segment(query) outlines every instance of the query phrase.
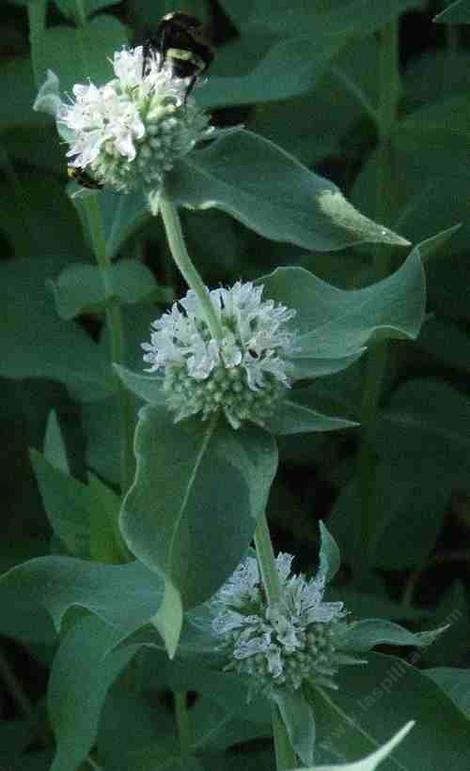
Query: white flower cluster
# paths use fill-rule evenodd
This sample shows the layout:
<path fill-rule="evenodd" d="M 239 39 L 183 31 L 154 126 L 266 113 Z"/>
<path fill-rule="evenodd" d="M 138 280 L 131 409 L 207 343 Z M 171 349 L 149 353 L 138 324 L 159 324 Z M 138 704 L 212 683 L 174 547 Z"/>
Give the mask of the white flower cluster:
<path fill-rule="evenodd" d="M 288 356 L 292 351 L 294 335 L 286 326 L 296 312 L 270 300 L 262 301 L 263 286 L 237 282 L 231 289 L 221 288 L 210 291 L 209 295 L 223 330 L 223 337 L 218 340 L 213 338 L 194 292 L 190 291 L 166 313 L 152 324 L 150 343 L 143 343 L 144 359 L 149 365 L 147 372 L 164 372 L 164 386 L 169 407 L 175 412 L 177 421 L 200 412 L 204 420 L 214 412 L 222 409 L 233 428 L 238 428 L 243 420 L 249 420 L 262 424 L 275 408 L 284 389 L 289 386 L 288 369 Z"/>
<path fill-rule="evenodd" d="M 346 615 L 341 602 L 323 602 L 325 579 L 320 573 L 309 581 L 302 575 L 291 575 L 292 555 L 281 553 L 275 558 L 282 591 L 280 603 L 274 607 L 267 603 L 262 586 L 257 560 L 253 557 L 248 557 L 219 591 L 212 602 L 214 613 L 213 630 L 229 657 L 228 668 L 250 677 L 252 687 L 267 691 L 277 688 L 296 690 L 306 681 L 335 688 L 333 679 L 342 658 L 336 651 L 335 631 L 345 625 L 338 622 Z"/>
<path fill-rule="evenodd" d="M 210 131 L 206 114 L 197 109 L 192 98 L 183 104 L 188 83 L 187 79 L 175 78 L 166 66 L 159 70 L 157 57 L 152 58 L 143 75 L 143 48 L 139 46 L 133 49 L 124 49 L 114 53 L 113 64 L 115 77 L 100 88 L 92 83 L 73 86 L 73 100 L 68 104 L 62 103 L 56 115 L 57 120 L 66 130 L 67 140 L 70 146 L 67 155 L 71 160 L 71 165 L 89 172 L 96 181 L 119 191 L 127 191 L 140 185 L 153 191 L 161 185 L 163 174 L 171 168 L 177 159 L 189 152 L 197 141 Z"/>

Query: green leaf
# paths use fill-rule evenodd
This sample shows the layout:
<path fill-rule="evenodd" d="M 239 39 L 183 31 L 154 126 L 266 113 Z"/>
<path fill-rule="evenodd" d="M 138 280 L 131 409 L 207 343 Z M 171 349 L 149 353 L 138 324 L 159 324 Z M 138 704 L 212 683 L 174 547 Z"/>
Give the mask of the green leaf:
<path fill-rule="evenodd" d="M 425 674 L 433 680 L 446 694 L 459 709 L 470 719 L 470 669 L 461 669 L 446 667 L 440 667 L 438 668 L 425 670 Z"/>
<path fill-rule="evenodd" d="M 281 435 L 286 435 L 299 433 L 331 431 L 344 429 L 356 426 L 357 423 L 344 419 L 327 416 L 315 411 L 304 405 L 294 401 L 295 392 L 291 399 L 285 397 L 281 402 L 273 416 L 267 419 L 265 425 L 266 429 L 274 434 Z"/>
<path fill-rule="evenodd" d="M 407 10 L 422 7 L 421 0 L 390 0 L 386 3 L 378 3 L 373 0 L 344 0 L 344 2 L 329 2 L 306 6 L 303 0 L 278 0 L 275 6 L 268 0 L 256 0 L 244 3 L 237 0 L 223 0 L 222 4 L 227 11 L 247 33 L 253 30 L 263 29 L 276 34 L 288 35 L 303 34 L 307 28 L 312 31 L 318 44 L 326 36 L 336 37 L 343 42 L 348 36 L 357 35 L 362 37 L 372 33 Z"/>
<path fill-rule="evenodd" d="M 341 290 L 326 283 L 302 268 L 279 268 L 269 275 L 258 279 L 264 286 L 264 295 L 296 310 L 295 327 L 298 332 L 296 343 L 296 361 L 315 359 L 353 357 L 360 353 L 370 341 L 390 337 L 416 339 L 424 318 L 425 304 L 425 282 L 419 247 L 413 250 L 400 268 L 386 279 L 359 290 Z"/>
<path fill-rule="evenodd" d="M 132 658 L 133 650 L 128 648 L 108 653 L 118 639 L 117 633 L 95 616 L 87 616 L 80 619 L 67 631 L 56 654 L 50 676 L 48 690 L 48 710 L 57 745 L 55 758 L 50 771 L 75 771 L 94 743 L 101 711 L 109 687 Z"/>
<path fill-rule="evenodd" d="M 366 652 L 378 645 L 382 644 L 421 647 L 426 647 L 434 642 L 448 628 L 446 626 L 430 631 L 414 633 L 386 619 L 367 619 L 349 623 L 338 632 L 338 646 L 342 651 L 357 652 Z"/>
<path fill-rule="evenodd" d="M 108 269 L 106 287 L 104 284 L 100 269 L 95 265 L 81 263 L 68 266 L 63 270 L 55 282 L 51 282 L 58 315 L 65 320 L 69 320 L 82 313 L 95 312 L 104 308 L 117 301 L 123 304 L 133 304 L 147 301 L 155 296 L 157 284 L 151 270 L 137 260 L 124 259 L 111 265 Z"/>
<path fill-rule="evenodd" d="M 338 692 L 314 694 L 318 741 L 318 763 L 350 762 L 375 750 L 385 742 L 393 724 L 403 725 L 412 719 L 416 721 L 415 727 L 407 739 L 397 750 L 390 764 L 386 764 L 383 768 L 400 768 L 406 771 L 421 769 L 428 771 L 441 771 L 448 763 L 457 771 L 466 771 L 470 758 L 468 721 L 437 686 L 423 673 L 409 665 L 406 661 L 378 654 L 369 654 L 367 667 L 342 667 L 338 677 Z M 439 724 L 443 730 L 436 730 L 436 716 L 440 716 Z M 409 657 L 416 661 L 420 654 L 416 653 Z"/>
<path fill-rule="evenodd" d="M 178 204 L 194 208 L 216 207 L 225 211 L 259 234 L 272 240 L 294 243 L 307 249 L 324 251 L 340 249 L 352 244 L 368 242 L 407 245 L 406 241 L 388 229 L 371 221 L 358 212 L 344 197 L 333 183 L 312 173 L 291 156 L 268 140 L 247 131 L 240 130 L 219 139 L 204 149 L 191 153 L 178 163 L 167 179 L 168 192 Z"/>
<path fill-rule="evenodd" d="M 125 386 L 133 393 L 153 406 L 163 406 L 165 403 L 165 395 L 163 389 L 163 377 L 154 374 L 150 375 L 146 375 L 134 372 L 118 364 L 114 364 L 114 369 Z"/>
<path fill-rule="evenodd" d="M 87 486 L 60 470 L 49 462 L 37 451 L 33 449 L 30 453 L 31 460 L 45 510 L 52 528 L 54 532 L 72 554 L 84 557 L 88 557 L 90 553 L 90 525 L 91 509 L 98 503 Z"/>
<path fill-rule="evenodd" d="M 292 692 L 281 689 L 276 689 L 273 693 L 273 699 L 276 703 L 286 728 L 292 746 L 303 763 L 307 765 L 313 762 L 315 742 L 315 725 L 314 714 L 312 708 L 303 695 L 300 689 Z"/>
<path fill-rule="evenodd" d="M 415 721 L 410 721 L 401 729 L 387 742 L 374 752 L 361 760 L 355 762 L 338 765 L 316 766 L 306 771 L 375 771 L 380 763 L 388 757 L 395 748 L 406 736 L 415 725 Z"/>
<path fill-rule="evenodd" d="M 340 567 L 341 563 L 341 557 L 339 548 L 336 542 L 324 523 L 320 520 L 319 524 L 321 541 L 320 543 L 319 564 L 319 573 L 324 579 L 326 584 L 333 579 Z"/>
<path fill-rule="evenodd" d="M 158 614 L 160 625 L 171 614 L 169 625 L 178 635 L 181 624 L 181 602 L 188 608 L 212 595 L 237 566 L 253 535 L 257 518 L 264 508 L 277 463 L 277 455 L 273 439 L 268 434 L 253 426 L 234 432 L 224 421 L 215 419 L 205 424 L 197 420 L 187 420 L 175 426 L 169 414 L 163 409 L 145 407 L 141 412 L 135 439 L 137 469 L 135 481 L 125 499 L 121 516 L 121 530 L 130 549 L 142 562 L 165 577 L 166 592 L 163 604 L 166 612 Z M 174 617 L 177 597 L 181 597 L 179 619 Z"/>
<path fill-rule="evenodd" d="M 470 23 L 470 5 L 468 0 L 456 0 L 437 15 L 433 20 L 438 23 L 457 24 L 466 24 Z"/>
<path fill-rule="evenodd" d="M 70 471 L 65 443 L 62 435 L 56 412 L 52 410 L 48 417 L 44 442 L 44 459 L 53 467 L 64 474 L 69 475 Z"/>
<path fill-rule="evenodd" d="M 83 25 L 86 17 L 105 7 L 115 5 L 115 0 L 54 0 L 57 7 L 66 17 L 72 19 L 79 25 Z"/>
<path fill-rule="evenodd" d="M 248 74 L 223 77 L 212 74 L 203 90 L 197 95 L 198 102 L 208 109 L 235 104 L 252 104 L 284 99 L 301 94 L 311 89 L 323 73 L 328 63 L 338 48 L 338 41 L 326 38 L 321 42 L 309 35 L 279 41 L 275 43 Z"/>
<path fill-rule="evenodd" d="M 79 326 L 58 319 L 52 307 L 52 300 L 40 282 L 41 270 L 40 265 L 35 265 L 34 260 L 3 262 L 0 268 L 0 305 L 1 309 L 0 326 L 0 376 L 12 378 L 39 378 L 56 379 L 64 383 L 83 399 L 99 399 L 115 390 L 109 365 L 100 349 Z"/>
<path fill-rule="evenodd" d="M 99 85 L 109 80 L 112 75 L 111 63 L 107 60 L 114 52 L 127 43 L 127 35 L 124 27 L 112 16 L 99 15 L 84 26 L 76 28 L 57 25 L 45 30 L 37 43 L 36 60 L 38 71 L 44 75 L 50 69 L 59 77 L 61 92 L 66 93 L 78 82 L 86 83 L 89 79 Z"/>
<path fill-rule="evenodd" d="M 44 607 L 51 616 L 56 629 L 60 629 L 64 615 L 71 608 L 76 606 L 87 609 L 113 628 L 118 636 L 117 640 L 127 636 L 149 621 L 158 609 L 162 600 L 163 588 L 161 579 L 138 562 L 116 565 L 106 565 L 69 557 L 57 556 L 45 556 L 36 558 L 13 568 L 2 576 L 0 583 L 1 587 L 21 590 L 22 596 Z"/>
<path fill-rule="evenodd" d="M 119 194 L 106 190 L 102 190 L 98 192 L 84 191 L 80 189 L 69 196 L 80 218 L 83 229 L 87 236 L 89 244 L 93 244 L 93 238 L 89 226 L 84 196 L 92 194 L 96 197 L 100 209 L 106 246 L 106 252 L 111 259 L 115 257 L 125 241 L 137 231 L 151 217 L 146 200 L 142 193 Z M 68 189 L 74 189 L 73 185 Z"/>

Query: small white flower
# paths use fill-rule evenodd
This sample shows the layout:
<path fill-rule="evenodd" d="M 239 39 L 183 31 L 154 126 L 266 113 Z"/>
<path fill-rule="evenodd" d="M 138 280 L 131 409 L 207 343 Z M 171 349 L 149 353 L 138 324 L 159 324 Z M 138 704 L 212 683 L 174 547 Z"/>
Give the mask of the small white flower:
<path fill-rule="evenodd" d="M 276 559 L 276 565 L 281 584 L 281 600 L 276 606 L 269 605 L 261 588 L 261 579 L 257 561 L 254 557 L 248 556 L 215 596 L 211 603 L 214 614 L 212 628 L 230 659 L 228 666 L 252 678 L 252 686 L 265 690 L 282 687 L 295 690 L 305 682 L 314 682 L 334 687 L 333 678 L 340 660 L 336 657 L 335 632 L 346 614 L 342 602 L 323 602 L 325 583 L 320 573 L 309 581 L 302 575 L 291 574 L 293 556 L 281 552 Z"/>
<path fill-rule="evenodd" d="M 284 389 L 289 386 L 289 356 L 293 350 L 294 335 L 288 324 L 296 312 L 269 300 L 262 301 L 263 287 L 248 283 L 237 282 L 233 287 L 211 290 L 209 295 L 223 330 L 223 337 L 219 340 L 213 339 L 194 292 L 190 291 L 166 313 L 152 324 L 150 343 L 143 343 L 144 360 L 149 366 L 147 372 L 157 372 L 163 370 L 168 403 L 178 420 L 193 414 L 201 413 L 204 419 L 221 408 L 232 426 L 236 428 L 246 419 L 262 424 L 273 410 Z"/>
<path fill-rule="evenodd" d="M 189 80 L 173 77 L 171 70 L 165 66 L 159 69 L 158 58 L 153 58 L 149 66 L 143 67 L 143 47 L 139 46 L 132 49 L 125 48 L 115 53 L 112 62 L 115 77 L 100 87 L 92 83 L 75 85 L 72 90 L 73 96 L 67 103 L 48 97 L 47 106 L 48 112 L 53 107 L 60 131 L 69 145 L 67 153 L 71 165 L 87 171 L 97 182 L 118 191 L 126 192 L 141 187 L 147 194 L 155 209 L 164 174 L 171 169 L 175 162 L 190 151 L 198 140 L 203 139 L 211 133 L 207 115 L 198 109 L 191 98 L 184 102 Z M 42 92 L 47 95 L 56 81 L 50 73 Z"/>

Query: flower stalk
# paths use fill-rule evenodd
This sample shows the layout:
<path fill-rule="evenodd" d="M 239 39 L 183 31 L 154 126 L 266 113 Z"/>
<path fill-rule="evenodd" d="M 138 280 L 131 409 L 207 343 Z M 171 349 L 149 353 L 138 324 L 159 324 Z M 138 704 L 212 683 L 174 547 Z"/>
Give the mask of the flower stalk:
<path fill-rule="evenodd" d="M 369 429 L 377 415 L 387 363 L 388 346 L 386 341 L 376 343 L 368 355 L 365 372 L 360 417 L 360 422 L 363 427 L 362 436 L 358 457 L 358 472 L 361 503 L 361 535 L 360 540 L 362 552 L 361 565 L 362 573 L 367 571 L 373 557 L 373 541 L 372 536 L 376 511 L 377 484 L 375 454 L 369 442 Z M 390 137 L 396 120 L 400 86 L 398 55 L 399 51 L 398 28 L 399 20 L 395 20 L 384 27 L 381 33 L 379 71 L 379 91 L 380 97 L 377 115 L 379 142 L 377 162 L 376 191 L 376 219 L 381 222 L 389 220 L 393 201 L 393 191 L 395 182 L 393 172 L 393 150 Z M 374 270 L 376 281 L 386 277 L 390 271 L 391 257 L 390 249 L 378 246 L 374 260 Z"/>
<path fill-rule="evenodd" d="M 160 210 L 171 254 L 176 264 L 187 284 L 195 293 L 205 317 L 213 338 L 220 339 L 223 335 L 221 323 L 216 314 L 207 289 L 204 284 L 189 255 L 186 246 L 179 216 L 176 206 L 167 195 L 162 195 L 160 202 Z"/>
<path fill-rule="evenodd" d="M 108 298 L 111 294 L 110 278 L 111 260 L 108 254 L 101 212 L 96 194 L 89 194 L 83 199 L 89 225 L 95 257 L 101 275 L 106 301 L 106 318 L 111 344 L 111 358 L 113 363 L 122 364 L 124 357 L 124 338 L 121 307 L 115 302 L 108 303 Z M 132 482 L 134 471 L 133 440 L 133 416 L 130 394 L 116 375 L 115 376 L 120 417 L 121 438 L 120 461 L 121 494 L 124 495 Z"/>

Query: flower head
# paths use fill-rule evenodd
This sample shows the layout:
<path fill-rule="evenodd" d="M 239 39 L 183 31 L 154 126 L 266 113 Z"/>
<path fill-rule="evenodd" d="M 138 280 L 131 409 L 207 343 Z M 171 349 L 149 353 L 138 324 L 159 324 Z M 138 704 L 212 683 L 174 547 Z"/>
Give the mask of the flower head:
<path fill-rule="evenodd" d="M 291 574 L 293 555 L 281 553 L 276 557 L 276 566 L 281 584 L 281 600 L 276 606 L 269 605 L 261 587 L 261 580 L 256 558 L 248 556 L 214 598 L 212 605 L 214 611 L 213 630 L 229 658 L 229 668 L 251 677 L 255 687 L 269 691 L 276 688 L 296 690 L 306 682 L 334 686 L 333 678 L 341 658 L 338 654 L 335 637 L 345 613 L 342 602 L 324 602 L 325 576 L 320 572 L 309 581 L 302 575 Z"/>
<path fill-rule="evenodd" d="M 250 420 L 262 424 L 274 409 L 284 389 L 289 386 L 288 367 L 288 356 L 293 344 L 293 334 L 286 326 L 296 313 L 270 300 L 262 301 L 263 286 L 237 282 L 231 289 L 220 288 L 210 291 L 209 295 L 223 330 L 223 336 L 216 340 L 212 336 L 195 294 L 191 290 L 167 312 L 152 324 L 150 343 L 142 343 L 149 372 L 163 371 L 168 405 L 175 412 L 177 421 L 200 412 L 204 420 L 211 414 L 221 409 L 233 427 L 238 428 L 243 420 Z"/>
<path fill-rule="evenodd" d="M 86 171 L 99 183 L 114 190 L 126 192 L 141 187 L 148 194 L 150 200 L 157 201 L 165 172 L 172 168 L 177 159 L 189 152 L 198 140 L 210 133 L 207 114 L 197 108 L 192 98 L 185 101 L 188 79 L 174 77 L 169 67 L 159 68 L 158 56 L 152 59 L 149 66 L 143 67 L 143 48 L 139 46 L 132 49 L 123 49 L 115 53 L 112 61 L 115 77 L 103 85 L 77 84 L 73 87 L 73 98 L 67 103 L 55 103 L 55 114 L 59 127 L 69 146 L 67 153 L 71 165 Z M 40 98 L 36 108 L 41 109 Z"/>

